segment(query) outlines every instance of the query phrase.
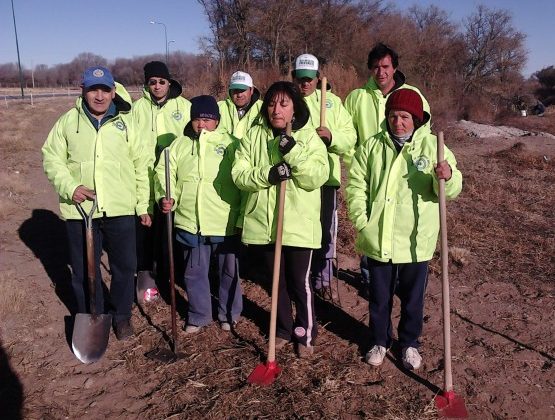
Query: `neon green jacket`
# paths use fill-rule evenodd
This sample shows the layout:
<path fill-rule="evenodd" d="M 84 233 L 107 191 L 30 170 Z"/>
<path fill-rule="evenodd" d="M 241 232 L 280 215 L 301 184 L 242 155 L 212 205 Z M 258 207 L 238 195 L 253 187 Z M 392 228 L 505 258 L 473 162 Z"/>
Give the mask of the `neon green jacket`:
<path fill-rule="evenodd" d="M 325 185 L 332 186 L 340 186 L 341 182 L 341 177 L 340 156 L 354 148 L 356 141 L 356 132 L 353 125 L 351 116 L 343 106 L 340 98 L 328 90 L 326 93 L 326 126 L 330 131 L 332 135 L 332 140 L 330 145 L 327 149 L 330 168 L 330 175 Z M 321 90 L 317 89 L 310 95 L 304 98 L 310 110 L 310 123 L 314 128 L 318 128 L 320 124 Z"/>
<path fill-rule="evenodd" d="M 247 244 L 265 244 L 274 243 L 276 239 L 278 186 L 268 183 L 269 168 L 283 160 L 292 167 L 292 179 L 287 181 L 283 230 L 283 245 L 318 249 L 321 245 L 320 202 L 320 188 L 329 177 L 329 165 L 325 146 L 312 127 L 304 121 L 304 126 L 296 130 L 294 125 L 292 134 L 297 144 L 283 157 L 278 149 L 279 136 L 274 138 L 272 131 L 261 118 L 260 123 L 249 130 L 243 139 L 236 153 L 232 171 L 233 178 L 237 186 L 248 193 L 244 213 L 242 241 Z"/>
<path fill-rule="evenodd" d="M 142 141 L 146 143 L 149 149 L 152 153 L 152 157 L 153 162 L 157 160 L 162 150 L 171 144 L 174 139 L 183 135 L 184 128 L 190 120 L 190 110 L 191 104 L 188 100 L 181 96 L 181 85 L 171 84 L 168 99 L 161 107 L 152 98 L 149 92 L 148 88 L 144 88 L 142 97 L 133 103 L 132 114 L 135 121 L 141 133 Z"/>
<path fill-rule="evenodd" d="M 411 142 L 406 143 L 398 154 L 387 131 L 383 131 L 357 148 L 349 174 L 348 184 L 346 188 L 349 217 L 358 232 L 355 244 L 358 251 L 376 260 L 384 262 L 403 263 L 429 261 L 432 257 L 436 246 L 439 228 L 438 184 L 434 169 L 437 159 L 437 149 L 436 138 L 423 127 L 415 131 Z M 462 190 L 462 176 L 456 165 L 455 157 L 449 149 L 445 148 L 445 157 L 452 169 L 452 176 L 446 183 L 446 199 L 454 199 Z"/>
<path fill-rule="evenodd" d="M 229 96 L 224 100 L 218 102 L 219 109 L 221 117 L 219 123 L 219 127 L 226 128 L 229 133 L 240 139 L 244 136 L 248 129 L 255 125 L 256 121 L 258 118 L 262 102 L 262 101 L 258 99 L 260 95 L 259 91 L 255 88 L 253 95 L 251 98 L 251 104 L 244 116 L 240 120 L 238 115 L 236 106 Z"/>
<path fill-rule="evenodd" d="M 117 115 L 103 124 L 97 131 L 85 113 L 82 96 L 77 99 L 75 107 L 60 117 L 50 132 L 42 148 L 44 171 L 59 195 L 61 214 L 66 219 L 82 219 L 71 199 L 75 190 L 80 184 L 97 192 L 98 208 L 93 217 L 100 217 L 104 212 L 108 217 L 147 213 L 149 202 L 149 183 L 148 179 L 149 157 L 139 138 L 138 133 L 130 114 L 131 104 L 123 100 L 118 87 L 114 102 L 118 111 Z M 93 202 L 86 201 L 82 204 L 85 211 L 89 212 Z"/>
<path fill-rule="evenodd" d="M 424 111 L 430 114 L 430 108 L 427 101 L 417 87 L 405 84 L 405 77 L 403 73 L 398 70 L 394 73 L 395 86 L 387 95 L 383 95 L 372 77 L 368 81 L 364 87 L 353 90 L 345 99 L 345 107 L 352 117 L 353 122 L 357 135 L 356 147 L 366 140 L 382 131 L 387 129 L 385 122 L 386 118 L 385 113 L 385 105 L 390 94 L 394 91 L 401 88 L 410 89 L 415 91 L 422 97 Z M 348 165 L 354 152 L 353 148 L 344 159 Z M 430 121 L 428 121 L 423 128 L 430 132 Z"/>
<path fill-rule="evenodd" d="M 225 236 L 237 234 L 236 223 L 240 213 L 241 193 L 234 183 L 231 176 L 231 169 L 238 141 L 223 128 L 218 128 L 211 132 L 203 130 L 197 139 L 189 124 L 185 130 L 187 135 L 179 137 L 169 146 L 170 154 L 170 191 L 175 201 L 173 208 L 175 215 L 174 223 L 176 227 L 194 234 L 199 233 L 205 236 Z M 156 168 L 155 185 L 157 202 L 166 195 L 165 172 L 165 160 L 161 157 Z"/>

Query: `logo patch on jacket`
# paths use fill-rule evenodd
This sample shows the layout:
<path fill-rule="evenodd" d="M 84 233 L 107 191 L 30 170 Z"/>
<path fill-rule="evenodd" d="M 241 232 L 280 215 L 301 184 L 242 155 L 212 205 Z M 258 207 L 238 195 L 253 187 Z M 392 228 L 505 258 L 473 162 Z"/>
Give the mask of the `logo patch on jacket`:
<path fill-rule="evenodd" d="M 430 160 L 425 156 L 420 156 L 414 160 L 414 164 L 417 170 L 421 172 L 423 172 L 430 164 Z"/>
<path fill-rule="evenodd" d="M 333 107 L 333 103 L 330 99 L 326 99 L 326 107 L 327 109 L 331 109 Z"/>
<path fill-rule="evenodd" d="M 217 155 L 223 156 L 225 153 L 226 147 L 222 144 L 220 144 L 216 146 L 214 150 Z"/>
<path fill-rule="evenodd" d="M 177 110 L 172 113 L 172 117 L 177 121 L 180 121 L 183 117 L 182 113 L 179 111 Z"/>
<path fill-rule="evenodd" d="M 120 130 L 120 131 L 124 131 L 126 128 L 125 123 L 123 121 L 119 120 L 114 122 L 114 126 Z"/>

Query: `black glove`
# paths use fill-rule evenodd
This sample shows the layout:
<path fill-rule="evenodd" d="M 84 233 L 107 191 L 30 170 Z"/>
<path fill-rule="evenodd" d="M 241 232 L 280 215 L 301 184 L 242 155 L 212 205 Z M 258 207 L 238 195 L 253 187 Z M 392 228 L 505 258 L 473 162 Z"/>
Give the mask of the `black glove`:
<path fill-rule="evenodd" d="M 291 169 L 289 165 L 285 162 L 281 162 L 271 167 L 270 172 L 269 170 L 268 180 L 271 184 L 276 185 L 282 181 L 287 180 L 291 178 Z"/>
<path fill-rule="evenodd" d="M 281 155 L 285 155 L 294 147 L 296 143 L 295 139 L 291 136 L 289 136 L 286 134 L 281 134 L 279 144 L 279 151 L 283 154 Z"/>
<path fill-rule="evenodd" d="M 326 147 L 329 147 L 331 144 L 331 139 L 330 139 L 326 136 L 322 136 L 324 135 L 320 136 L 321 139 L 324 143 Z"/>

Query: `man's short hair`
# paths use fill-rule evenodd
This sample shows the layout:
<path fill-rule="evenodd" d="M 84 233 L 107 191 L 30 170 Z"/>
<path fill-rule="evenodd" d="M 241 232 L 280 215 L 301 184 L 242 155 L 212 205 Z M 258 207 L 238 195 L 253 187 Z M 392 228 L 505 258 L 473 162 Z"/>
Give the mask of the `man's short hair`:
<path fill-rule="evenodd" d="M 371 69 L 374 63 L 380 60 L 389 55 L 391 58 L 393 68 L 396 69 L 398 66 L 398 60 L 399 58 L 397 53 L 392 48 L 385 44 L 380 42 L 375 45 L 369 53 L 368 58 L 367 64 L 369 69 Z"/>

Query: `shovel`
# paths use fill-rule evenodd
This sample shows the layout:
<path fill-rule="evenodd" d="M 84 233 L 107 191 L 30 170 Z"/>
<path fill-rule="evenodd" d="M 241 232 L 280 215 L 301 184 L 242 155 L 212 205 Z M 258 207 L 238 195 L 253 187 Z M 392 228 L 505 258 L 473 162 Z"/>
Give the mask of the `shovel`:
<path fill-rule="evenodd" d="M 453 387 L 451 360 L 450 314 L 449 286 L 448 271 L 448 253 L 447 230 L 445 189 L 445 179 L 439 179 L 439 200 L 441 239 L 442 289 L 443 325 L 444 347 L 444 388 L 441 394 L 437 395 L 435 399 L 435 403 L 440 415 L 447 418 L 467 418 L 468 416 L 463 398 L 455 394 Z M 443 132 L 439 132 L 437 140 L 437 159 L 438 163 L 444 160 L 444 143 Z"/>
<path fill-rule="evenodd" d="M 172 215 L 171 211 L 166 214 L 168 255 L 169 261 L 170 291 L 171 301 L 171 315 L 172 337 L 172 349 L 165 348 L 155 349 L 145 354 L 148 358 L 165 363 L 173 363 L 184 355 L 178 352 L 177 341 L 176 307 L 175 290 L 174 256 L 173 252 Z M 169 148 L 163 150 L 165 162 L 166 199 L 171 201 L 170 180 L 170 171 Z"/>
<path fill-rule="evenodd" d="M 272 285 L 271 300 L 271 311 L 269 333 L 268 352 L 267 361 L 258 365 L 251 373 L 246 380 L 250 383 L 265 386 L 271 385 L 281 372 L 281 368 L 278 365 L 275 359 L 276 326 L 277 318 L 278 292 L 282 245 L 283 222 L 286 186 L 286 180 L 280 182 L 279 190 L 278 213 L 277 219 L 276 238 L 274 255 Z M 287 135 L 291 135 L 291 123 L 287 123 L 286 130 Z"/>
<path fill-rule="evenodd" d="M 80 204 L 75 204 L 84 221 L 86 230 L 87 273 L 89 294 L 90 314 L 80 313 L 76 315 L 72 337 L 72 348 L 75 355 L 82 363 L 92 363 L 101 359 L 107 348 L 112 318 L 111 314 L 96 314 L 96 280 L 95 276 L 96 270 L 92 222 L 92 216 L 97 206 L 96 196 L 89 214 L 85 212 Z"/>

